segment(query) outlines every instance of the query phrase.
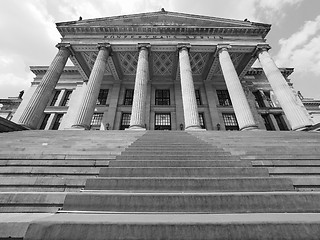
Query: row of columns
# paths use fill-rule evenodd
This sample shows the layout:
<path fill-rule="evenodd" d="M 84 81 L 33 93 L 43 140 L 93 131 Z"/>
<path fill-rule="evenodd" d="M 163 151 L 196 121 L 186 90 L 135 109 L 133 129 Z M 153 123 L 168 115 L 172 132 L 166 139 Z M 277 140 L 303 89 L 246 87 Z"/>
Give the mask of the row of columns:
<path fill-rule="evenodd" d="M 268 53 L 268 46 L 260 48 L 257 54 L 263 69 L 272 88 L 279 101 L 282 108 L 290 123 L 292 130 L 299 130 L 311 125 L 311 121 L 297 102 L 298 100 L 293 93 L 286 81 Z M 67 60 L 71 53 L 68 49 L 69 44 L 58 44 L 59 51 L 44 76 L 22 114 L 18 122 L 20 124 L 30 128 L 36 128 L 36 123 L 35 119 L 42 114 L 50 98 L 50 94 L 54 89 L 62 73 Z M 240 130 L 247 130 L 256 129 L 257 127 L 238 76 L 228 51 L 231 46 L 225 45 L 218 45 L 218 54 L 220 64 L 238 122 Z M 72 128 L 77 129 L 89 129 L 91 120 L 96 103 L 111 49 L 109 44 L 98 44 L 99 52 L 91 72 L 89 79 L 85 84 L 85 88 L 77 114 Z M 185 130 L 201 130 L 200 124 L 189 56 L 189 45 L 182 44 L 178 46 L 182 97 L 185 125 Z M 147 85 L 149 78 L 149 44 L 139 44 L 139 55 L 135 83 L 132 109 L 130 125 L 129 129 L 144 130 L 145 124 Z"/>

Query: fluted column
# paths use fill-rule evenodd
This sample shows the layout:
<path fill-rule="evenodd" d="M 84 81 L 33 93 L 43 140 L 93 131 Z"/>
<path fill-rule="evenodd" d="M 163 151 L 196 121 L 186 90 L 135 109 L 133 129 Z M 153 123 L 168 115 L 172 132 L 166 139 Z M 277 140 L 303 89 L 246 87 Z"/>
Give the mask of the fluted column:
<path fill-rule="evenodd" d="M 61 43 L 56 46 L 59 50 L 52 62 L 35 91 L 20 117 L 17 123 L 29 128 L 34 129 L 36 128 L 43 113 L 47 105 L 52 93 L 55 88 L 58 81 L 62 73 L 68 59 L 71 53 L 68 48 L 71 44 L 63 44 Z"/>
<path fill-rule="evenodd" d="M 258 57 L 265 74 L 287 118 L 291 126 L 292 130 L 301 130 L 313 124 L 310 118 L 307 114 L 301 101 L 299 97 L 295 96 L 292 90 L 278 68 L 275 64 L 268 52 L 269 46 L 265 45 L 266 46 L 261 46 L 258 52 Z"/>
<path fill-rule="evenodd" d="M 100 89 L 103 78 L 106 68 L 107 64 L 107 60 L 109 56 L 110 52 L 110 44 L 98 44 L 99 51 L 97 57 L 94 64 L 88 81 L 86 85 L 81 99 L 81 103 L 76 116 L 74 124 L 72 126 L 73 129 L 89 129 L 91 121 L 93 115 Z"/>
<path fill-rule="evenodd" d="M 149 44 L 140 44 L 139 47 L 139 54 L 136 74 L 134 92 L 130 125 L 129 129 L 134 130 L 145 130 L 145 119 L 146 103 L 147 89 L 147 85 L 149 78 L 149 69 L 148 54 L 148 50 Z"/>
<path fill-rule="evenodd" d="M 179 48 L 179 59 L 180 69 L 181 87 L 183 107 L 185 124 L 185 130 L 199 130 L 201 129 L 200 125 L 198 112 L 196 99 L 192 74 L 189 56 L 188 47 L 187 45 L 180 45 Z"/>
<path fill-rule="evenodd" d="M 220 46 L 219 55 L 219 59 L 221 67 L 226 84 L 232 103 L 233 108 L 239 125 L 240 130 L 247 130 L 256 129 L 257 127 L 252 114 L 246 97 L 238 76 L 228 51 L 229 46 Z"/>

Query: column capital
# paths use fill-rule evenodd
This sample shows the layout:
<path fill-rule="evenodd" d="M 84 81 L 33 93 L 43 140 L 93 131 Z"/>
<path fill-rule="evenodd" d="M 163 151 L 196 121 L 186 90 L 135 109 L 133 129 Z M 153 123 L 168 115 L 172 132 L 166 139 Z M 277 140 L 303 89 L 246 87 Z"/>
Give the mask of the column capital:
<path fill-rule="evenodd" d="M 262 51 L 267 51 L 271 49 L 271 46 L 268 44 L 257 44 L 255 52 L 258 53 Z"/>
<path fill-rule="evenodd" d="M 232 48 L 233 47 L 229 44 L 217 44 L 217 50 L 219 54 L 221 51 L 229 51 L 227 50 Z"/>
<path fill-rule="evenodd" d="M 101 49 L 104 49 L 111 50 L 111 45 L 108 43 L 99 43 L 98 42 L 97 47 L 99 50 Z"/>
<path fill-rule="evenodd" d="M 177 48 L 179 51 L 183 49 L 185 49 L 189 51 L 191 47 L 191 44 L 189 43 L 178 43 Z"/>
<path fill-rule="evenodd" d="M 69 43 L 59 43 L 55 46 L 60 50 L 61 49 L 68 49 L 68 51 L 71 46 L 71 44 Z"/>
<path fill-rule="evenodd" d="M 147 49 L 151 48 L 151 44 L 149 43 L 138 43 L 138 50 L 140 51 L 142 49 Z"/>

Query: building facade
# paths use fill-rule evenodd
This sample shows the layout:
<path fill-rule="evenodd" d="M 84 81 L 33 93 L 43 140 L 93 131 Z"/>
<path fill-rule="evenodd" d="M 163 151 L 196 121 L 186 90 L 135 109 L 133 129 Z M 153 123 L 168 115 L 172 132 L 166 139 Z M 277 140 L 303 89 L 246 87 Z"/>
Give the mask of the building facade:
<path fill-rule="evenodd" d="M 57 28 L 62 36 L 62 40 L 57 46 L 58 52 L 49 67 L 30 67 L 36 76 L 30 88 L 26 93 L 12 120 L 17 123 L 32 129 L 81 129 L 104 130 L 134 129 L 161 130 L 252 130 L 256 129 L 273 130 L 303 130 L 317 123 L 307 111 L 298 94 L 293 88 L 288 78 L 294 69 L 288 68 L 278 69 L 268 52 L 270 48 L 265 38 L 271 26 L 266 24 L 162 11 L 156 12 L 58 23 Z M 253 69 L 252 64 L 258 60 L 262 67 Z M 72 61 L 73 67 L 65 66 L 68 59 Z"/>

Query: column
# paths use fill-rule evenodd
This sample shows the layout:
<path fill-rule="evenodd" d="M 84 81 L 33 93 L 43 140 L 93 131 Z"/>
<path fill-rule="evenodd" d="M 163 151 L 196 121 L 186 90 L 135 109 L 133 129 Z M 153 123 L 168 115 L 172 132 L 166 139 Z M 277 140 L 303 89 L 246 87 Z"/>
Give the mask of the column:
<path fill-rule="evenodd" d="M 93 67 L 88 81 L 84 87 L 83 95 L 80 101 L 81 103 L 77 112 L 74 124 L 72 126 L 73 130 L 74 129 L 86 130 L 90 128 L 90 125 L 96 104 L 104 74 L 106 69 L 107 62 L 110 52 L 110 44 L 99 44 L 98 47 L 99 51 Z"/>
<path fill-rule="evenodd" d="M 68 59 L 71 53 L 67 48 L 71 45 L 61 43 L 56 46 L 59 50 L 48 69 L 32 96 L 20 117 L 17 123 L 32 129 L 36 128 L 41 117 L 47 105 L 52 93 L 55 88 L 58 81 L 62 73 Z"/>
<path fill-rule="evenodd" d="M 263 69 L 265 74 L 285 114 L 291 126 L 292 130 L 302 130 L 307 127 L 312 125 L 312 121 L 307 114 L 301 101 L 299 97 L 295 96 L 292 90 L 278 68 L 275 64 L 268 52 L 269 46 L 265 45 L 266 46 L 260 46 L 258 53 L 258 57 Z"/>
<path fill-rule="evenodd" d="M 219 59 L 221 67 L 226 84 L 232 103 L 235 114 L 236 115 L 240 130 L 246 130 L 257 129 L 257 126 L 255 122 L 252 114 L 247 100 L 245 94 L 234 66 L 228 51 L 229 46 L 217 46 L 220 47 L 219 54 Z"/>
<path fill-rule="evenodd" d="M 130 125 L 129 129 L 134 130 L 145 130 L 145 115 L 146 105 L 147 89 L 147 85 L 149 78 L 149 69 L 148 54 L 148 50 L 149 44 L 142 44 L 138 46 L 139 48 L 139 53 L 135 83 L 133 100 L 131 117 L 130 121 Z"/>
<path fill-rule="evenodd" d="M 188 45 L 180 45 L 179 48 L 179 61 L 180 69 L 181 87 L 182 95 L 183 109 L 184 113 L 185 127 L 184 125 L 185 130 L 202 130 L 200 126 L 199 118 L 195 93 L 190 62 L 189 58 Z"/>

